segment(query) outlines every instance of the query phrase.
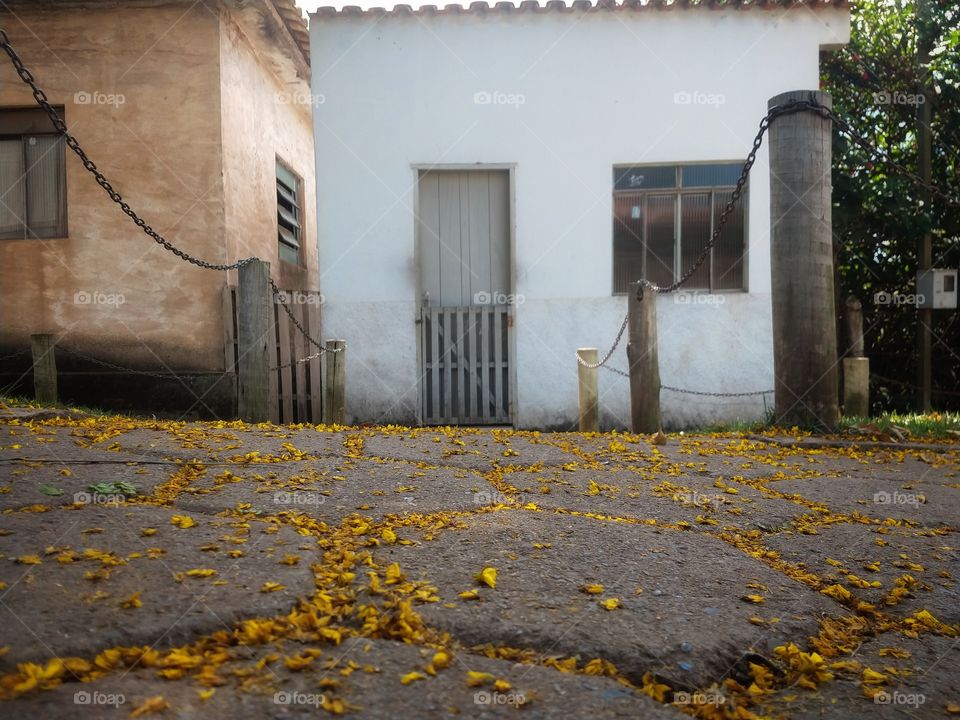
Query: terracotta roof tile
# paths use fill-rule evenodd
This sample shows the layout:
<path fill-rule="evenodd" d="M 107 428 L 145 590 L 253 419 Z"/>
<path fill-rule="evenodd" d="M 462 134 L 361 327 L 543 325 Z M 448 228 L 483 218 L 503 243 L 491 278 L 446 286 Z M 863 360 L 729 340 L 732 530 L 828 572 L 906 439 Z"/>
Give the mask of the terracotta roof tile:
<path fill-rule="evenodd" d="M 309 34 L 306 20 L 303 16 L 301 9 L 297 6 L 295 0 L 272 0 L 272 4 L 282 19 L 287 29 L 303 55 L 309 66 L 310 60 L 310 45 Z"/>
<path fill-rule="evenodd" d="M 425 5 L 415 9 L 409 5 L 401 4 L 389 9 L 377 7 L 364 11 L 357 6 L 345 6 L 341 11 L 332 6 L 319 7 L 314 14 L 320 19 L 341 16 L 395 16 L 416 15 L 423 16 L 526 12 L 542 13 L 584 10 L 592 12 L 616 11 L 666 10 L 703 7 L 714 9 L 785 9 L 802 6 L 812 9 L 827 8 L 849 8 L 849 0 L 620 0 L 574 0 L 571 7 L 562 0 L 548 0 L 544 7 L 536 0 L 523 0 L 517 5 L 506 0 L 490 3 L 485 0 L 474 0 L 467 6 L 460 4 L 448 4 L 441 8 L 434 5 Z M 285 2 L 292 4 L 294 0 L 273 0 L 278 3 Z"/>

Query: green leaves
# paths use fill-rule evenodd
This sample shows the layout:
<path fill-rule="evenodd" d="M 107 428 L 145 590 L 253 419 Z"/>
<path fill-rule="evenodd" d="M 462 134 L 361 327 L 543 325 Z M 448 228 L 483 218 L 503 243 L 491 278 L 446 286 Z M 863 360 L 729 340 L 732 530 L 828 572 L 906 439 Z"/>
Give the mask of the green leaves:
<path fill-rule="evenodd" d="M 109 482 L 92 484 L 87 487 L 87 490 L 92 493 L 106 495 L 116 495 L 133 496 L 137 495 L 139 491 L 133 484 L 123 481 L 117 482 Z"/>

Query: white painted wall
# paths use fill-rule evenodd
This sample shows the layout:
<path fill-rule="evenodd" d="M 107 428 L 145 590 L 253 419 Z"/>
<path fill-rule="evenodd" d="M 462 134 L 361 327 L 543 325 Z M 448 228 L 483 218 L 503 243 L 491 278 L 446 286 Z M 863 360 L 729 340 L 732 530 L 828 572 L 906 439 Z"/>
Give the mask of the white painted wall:
<path fill-rule="evenodd" d="M 577 409 L 576 347 L 609 348 L 627 307 L 625 297 L 612 295 L 612 169 L 615 164 L 743 160 L 770 97 L 787 90 L 818 88 L 819 47 L 846 42 L 850 31 L 847 9 L 790 9 L 557 12 L 418 17 L 364 16 L 310 17 L 314 92 L 324 100 L 315 110 L 321 290 L 326 298 L 323 335 L 347 339 L 348 416 L 357 421 L 416 422 L 418 365 L 416 345 L 415 164 L 515 163 L 514 291 L 525 300 L 515 308 L 516 425 L 533 428 L 575 428 Z M 661 375 L 664 385 L 731 392 L 773 388 L 771 329 L 767 155 L 765 147 L 758 156 L 749 192 L 749 292 L 726 294 L 722 305 L 679 305 L 672 296 L 658 298 Z M 672 427 L 763 416 L 763 399 L 705 399 L 663 391 L 664 423 Z M 626 379 L 600 371 L 601 420 L 605 426 L 626 426 L 630 420 Z M 478 91 L 523 95 L 523 105 L 475 104 Z M 723 94 L 723 104 L 677 104 L 677 92 Z M 625 350 L 620 348 L 610 364 L 626 368 Z"/>

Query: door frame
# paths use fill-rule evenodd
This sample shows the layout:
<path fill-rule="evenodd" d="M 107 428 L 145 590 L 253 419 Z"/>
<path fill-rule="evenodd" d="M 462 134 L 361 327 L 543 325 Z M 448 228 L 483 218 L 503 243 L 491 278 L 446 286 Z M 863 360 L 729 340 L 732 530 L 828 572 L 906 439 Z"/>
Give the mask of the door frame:
<path fill-rule="evenodd" d="M 516 298 L 516 177 L 517 163 L 501 162 L 477 163 L 414 163 L 410 165 L 413 181 L 414 262 L 416 279 L 414 295 L 417 375 L 417 423 L 422 427 L 424 414 L 422 386 L 423 380 L 423 342 L 420 330 L 420 312 L 423 290 L 423 284 L 420 272 L 420 252 L 421 244 L 419 214 L 419 182 L 421 173 L 427 171 L 443 172 L 496 171 L 506 171 L 508 176 L 509 225 L 508 229 L 509 293 Z M 517 418 L 516 329 L 516 304 L 508 308 L 508 336 L 507 341 L 509 357 L 508 382 L 510 397 L 508 412 L 511 427 L 515 427 Z"/>

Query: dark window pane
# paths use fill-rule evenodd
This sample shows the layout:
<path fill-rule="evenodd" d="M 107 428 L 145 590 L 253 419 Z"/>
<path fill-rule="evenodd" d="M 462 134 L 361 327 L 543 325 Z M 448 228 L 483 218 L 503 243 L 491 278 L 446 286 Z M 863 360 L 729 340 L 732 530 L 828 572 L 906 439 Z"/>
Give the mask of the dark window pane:
<path fill-rule="evenodd" d="M 713 272 L 714 288 L 720 290 L 741 290 L 745 288 L 744 267 L 745 244 L 744 219 L 744 199 L 740 200 L 728 218 L 713 251 Z M 714 199 L 714 213 L 715 223 L 719 221 L 719 217 L 729 198 L 726 193 L 717 192 Z"/>
<path fill-rule="evenodd" d="M 24 171 L 22 139 L 0 140 L 0 238 L 22 238 L 26 236 L 25 226 L 26 210 L 26 187 Z"/>
<path fill-rule="evenodd" d="M 681 205 L 681 231 L 680 235 L 681 253 L 680 272 L 684 272 L 692 266 L 706 246 L 711 234 L 711 221 L 710 214 L 711 208 L 710 193 L 683 194 L 680 199 Z M 682 287 L 686 290 L 710 290 L 710 266 L 709 257 Z"/>
<path fill-rule="evenodd" d="M 732 186 L 736 184 L 742 169 L 742 162 L 733 164 L 711 164 L 682 166 L 682 187 L 709 187 Z"/>
<path fill-rule="evenodd" d="M 630 283 L 643 278 L 643 248 L 644 201 L 642 195 L 635 193 L 614 196 L 614 293 L 628 293 Z"/>
<path fill-rule="evenodd" d="M 671 284 L 674 278 L 675 222 L 675 195 L 651 195 L 647 198 L 646 239 L 646 267 L 645 278 L 655 284 L 662 286 Z"/>
<path fill-rule="evenodd" d="M 42 238 L 64 237 L 66 233 L 65 202 L 66 183 L 64 142 L 62 136 L 42 135 L 23 138 L 27 171 L 27 219 L 31 236 Z"/>
<path fill-rule="evenodd" d="M 641 166 L 640 167 L 620 168 L 614 168 L 614 190 L 639 190 L 669 188 L 676 187 L 676 166 Z"/>

